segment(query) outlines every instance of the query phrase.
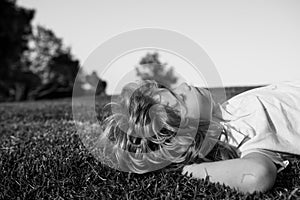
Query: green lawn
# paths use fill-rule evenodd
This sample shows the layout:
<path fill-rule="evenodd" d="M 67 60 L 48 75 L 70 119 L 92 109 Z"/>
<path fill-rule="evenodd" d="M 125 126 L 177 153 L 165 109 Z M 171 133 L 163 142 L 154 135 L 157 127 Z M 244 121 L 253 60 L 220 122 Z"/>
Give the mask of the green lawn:
<path fill-rule="evenodd" d="M 218 184 L 212 184 L 204 180 L 196 180 L 184 176 L 179 172 L 169 172 L 165 170 L 157 171 L 142 175 L 132 174 L 116 171 L 98 162 L 85 148 L 76 132 L 76 128 L 73 122 L 71 100 L 64 100 L 0 104 L 0 199 L 153 199 L 199 199 L 203 198 L 210 199 L 300 199 L 300 160 L 295 158 L 287 169 L 280 173 L 273 189 L 266 194 L 241 194 L 226 187 Z"/>

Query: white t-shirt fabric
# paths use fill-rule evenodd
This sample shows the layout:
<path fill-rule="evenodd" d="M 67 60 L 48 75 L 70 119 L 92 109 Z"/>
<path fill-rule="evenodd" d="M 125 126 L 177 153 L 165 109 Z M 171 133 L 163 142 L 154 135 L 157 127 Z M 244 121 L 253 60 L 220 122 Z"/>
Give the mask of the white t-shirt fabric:
<path fill-rule="evenodd" d="M 220 105 L 222 124 L 228 133 L 229 144 L 230 144 L 238 148 L 241 158 L 252 152 L 259 152 L 269 157 L 275 163 L 280 166 L 278 172 L 284 169 L 289 163 L 287 157 L 292 154 L 300 155 L 300 81 L 292 81 L 273 84 L 268 86 L 257 88 L 240 94 L 230 99 L 226 102 Z"/>

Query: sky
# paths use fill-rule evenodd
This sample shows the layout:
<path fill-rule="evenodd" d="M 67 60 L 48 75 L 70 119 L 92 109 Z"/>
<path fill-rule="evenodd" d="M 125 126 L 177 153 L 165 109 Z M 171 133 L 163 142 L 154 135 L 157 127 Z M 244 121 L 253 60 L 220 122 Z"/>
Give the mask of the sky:
<path fill-rule="evenodd" d="M 172 30 L 182 34 L 196 42 L 207 54 L 214 64 L 222 80 L 223 86 L 257 85 L 290 80 L 300 79 L 300 1 L 296 0 L 212 0 L 208 1 L 194 0 L 186 1 L 166 0 L 162 1 L 156 0 L 147 1 L 141 0 L 131 0 L 123 1 L 111 0 L 107 1 L 101 0 L 43 0 L 19 0 L 18 4 L 25 7 L 35 9 L 36 13 L 33 21 L 33 25 L 39 24 L 51 29 L 55 32 L 57 36 L 63 38 L 64 43 L 71 47 L 73 55 L 78 58 L 86 71 L 98 70 L 90 66 L 85 67 L 84 64 L 95 49 L 114 36 L 129 31 L 141 28 L 150 27 Z M 130 72 L 133 76 L 125 80 L 131 80 L 134 76 L 134 68 L 145 51 L 128 53 L 113 61 L 107 73 L 100 73 L 102 78 L 108 82 L 107 94 L 119 92 L 120 79 Z M 206 78 L 196 77 L 192 66 L 172 53 L 160 51 L 162 60 L 168 63 L 168 66 L 173 66 L 178 74 L 182 75 L 182 80 L 195 85 L 202 85 Z"/>

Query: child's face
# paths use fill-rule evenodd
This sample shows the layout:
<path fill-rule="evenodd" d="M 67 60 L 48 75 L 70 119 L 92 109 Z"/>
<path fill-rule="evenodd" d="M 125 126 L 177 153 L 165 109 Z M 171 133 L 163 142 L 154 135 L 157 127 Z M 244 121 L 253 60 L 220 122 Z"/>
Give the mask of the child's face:
<path fill-rule="evenodd" d="M 167 91 L 167 90 L 161 93 L 161 103 L 176 108 L 181 111 L 182 117 L 186 117 L 196 119 L 207 120 L 211 120 L 212 110 L 212 99 L 210 94 L 208 90 L 191 86 L 185 83 L 183 83 L 176 88 L 171 91 Z M 181 99 L 186 109 L 182 108 L 180 108 L 180 105 L 178 99 Z"/>

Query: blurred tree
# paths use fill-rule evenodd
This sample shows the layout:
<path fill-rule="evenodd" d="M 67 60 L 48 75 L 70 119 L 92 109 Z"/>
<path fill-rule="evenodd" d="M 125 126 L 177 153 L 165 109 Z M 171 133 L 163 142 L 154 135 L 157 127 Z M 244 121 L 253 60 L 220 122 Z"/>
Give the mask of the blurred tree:
<path fill-rule="evenodd" d="M 106 81 L 100 79 L 98 76 L 96 71 L 94 71 L 90 74 L 92 75 L 86 75 L 86 79 L 87 83 L 89 83 L 96 92 L 96 95 L 106 95 L 106 88 L 107 84 Z"/>
<path fill-rule="evenodd" d="M 69 48 L 64 47 L 62 39 L 57 37 L 53 31 L 42 26 L 38 26 L 33 29 L 30 23 L 34 16 L 34 11 L 17 6 L 15 0 L 2 0 L 0 3 L 0 89 L 0 101 L 9 100 L 16 100 L 16 101 L 28 99 L 54 98 L 61 97 L 71 97 L 74 83 L 77 73 L 80 80 L 74 85 L 77 89 L 77 94 L 84 93 L 82 86 L 85 81 L 85 77 L 80 73 L 83 73 L 79 66 L 79 61 L 73 57 Z"/>
<path fill-rule="evenodd" d="M 30 39 L 29 46 L 30 47 L 26 52 L 27 57 L 29 60 L 30 66 L 30 70 L 35 73 L 39 75 L 44 83 L 46 83 L 50 81 L 50 76 L 49 74 L 51 69 L 48 66 L 52 58 L 59 56 L 61 54 L 66 54 L 66 52 L 71 52 L 68 50 L 64 49 L 63 45 L 62 40 L 55 35 L 53 31 L 42 26 L 38 25 L 37 27 L 33 29 L 33 33 Z"/>
<path fill-rule="evenodd" d="M 83 73 L 80 69 L 79 61 L 73 57 L 70 48 L 65 48 L 63 45 L 62 39 L 57 37 L 52 30 L 46 28 L 42 26 L 37 26 L 31 39 L 30 44 L 30 48 L 27 52 L 27 56 L 29 60 L 30 66 L 30 70 L 39 75 L 42 81 L 42 85 L 30 94 L 31 99 L 59 98 L 64 97 L 71 97 L 74 83 L 76 78 L 77 73 Z M 78 90 L 82 90 L 81 86 L 84 82 L 76 83 L 77 90 L 77 94 L 79 94 Z"/>
<path fill-rule="evenodd" d="M 10 98 L 12 100 L 21 100 L 26 98 L 28 89 L 32 88 L 35 82 L 39 81 L 37 76 L 30 72 L 25 57 L 24 53 L 28 48 L 28 41 L 30 37 L 32 28 L 30 23 L 34 16 L 34 10 L 27 9 L 17 6 L 15 0 L 2 0 L 0 3 L 0 72 L 0 100 L 2 96 L 2 100 Z"/>
<path fill-rule="evenodd" d="M 46 70 L 41 70 L 41 72 L 47 71 L 43 75 L 46 81 L 32 93 L 31 97 L 34 99 L 55 98 L 68 97 L 72 96 L 73 87 L 77 74 L 80 70 L 79 61 L 73 58 L 70 52 L 66 51 L 51 57 L 46 66 Z"/>
<path fill-rule="evenodd" d="M 174 71 L 172 66 L 170 69 L 166 70 L 167 64 L 168 63 L 162 63 L 159 59 L 159 55 L 156 51 L 155 53 L 147 53 L 145 57 L 143 57 L 139 63 L 139 67 L 136 67 L 137 76 L 141 77 L 142 80 L 148 80 L 150 79 L 155 80 L 159 83 L 162 84 L 167 87 L 171 88 L 172 84 L 176 83 L 178 78 L 174 75 Z"/>
<path fill-rule="evenodd" d="M 50 59 L 48 67 L 49 67 L 48 80 L 54 80 L 64 87 L 72 87 L 75 81 L 77 73 L 78 73 L 79 69 L 79 61 L 73 58 L 69 50 L 68 52 L 63 52 L 55 56 Z"/>
<path fill-rule="evenodd" d="M 13 75 L 15 70 L 20 71 L 23 66 L 21 68 L 21 58 L 24 52 L 27 48 L 27 43 L 31 33 L 31 25 L 30 23 L 34 16 L 34 11 L 22 8 L 17 6 L 14 0 L 2 0 L 0 3 L 0 42 L 1 46 L 0 51 L 0 76 L 1 80 L 5 79 Z"/>

